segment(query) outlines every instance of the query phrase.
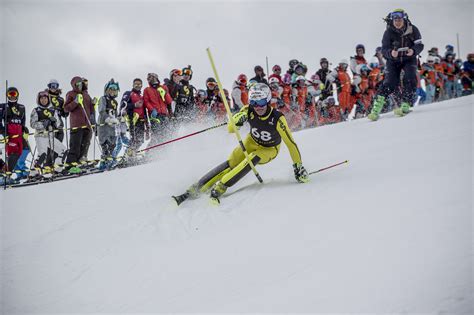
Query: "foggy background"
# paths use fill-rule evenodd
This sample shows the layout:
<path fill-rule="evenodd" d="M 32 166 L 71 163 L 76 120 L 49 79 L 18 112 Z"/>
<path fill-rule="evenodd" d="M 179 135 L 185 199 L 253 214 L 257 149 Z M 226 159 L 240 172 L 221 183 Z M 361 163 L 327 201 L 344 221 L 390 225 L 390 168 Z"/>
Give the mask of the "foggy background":
<path fill-rule="evenodd" d="M 430 47 L 437 46 L 443 55 L 446 43 L 456 46 L 456 32 L 460 35 L 461 57 L 474 50 L 472 37 L 474 1 L 434 1 L 430 0 L 414 1 L 194 1 L 32 1 L 0 0 L 0 46 L 0 94 L 4 101 L 6 79 L 20 90 L 20 103 L 27 105 L 27 117 L 36 103 L 36 94 L 45 88 L 48 81 L 53 78 L 58 79 L 64 95 L 70 88 L 71 77 L 78 75 L 88 78 L 91 97 L 102 95 L 105 83 L 112 77 L 120 82 L 121 93 L 130 89 L 132 80 L 136 77 L 141 78 L 147 87 L 146 76 L 148 72 L 157 72 L 162 82 L 172 68 L 182 68 L 191 64 L 194 73 L 191 83 L 197 88 L 204 88 L 206 78 L 213 75 L 205 49 L 210 46 L 224 87 L 229 89 L 236 76 L 241 73 L 253 77 L 253 67 L 260 63 L 265 69 L 265 56 L 269 57 L 269 68 L 278 63 L 286 72 L 289 59 L 295 58 L 305 63 L 309 68 L 308 77 L 318 69 L 320 57 L 328 57 L 333 67 L 342 59 L 355 55 L 355 46 L 361 42 L 366 48 L 366 58 L 370 59 L 379 44 L 386 26 L 382 20 L 392 9 L 401 8 L 406 10 L 412 22 L 420 29 L 425 47 L 423 58 Z"/>

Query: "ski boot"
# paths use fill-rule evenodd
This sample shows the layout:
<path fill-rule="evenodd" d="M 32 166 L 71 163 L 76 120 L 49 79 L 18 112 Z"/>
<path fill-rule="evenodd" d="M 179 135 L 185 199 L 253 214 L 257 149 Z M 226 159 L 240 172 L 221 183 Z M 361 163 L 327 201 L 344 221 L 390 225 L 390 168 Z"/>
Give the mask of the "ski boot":
<path fill-rule="evenodd" d="M 219 197 L 224 194 L 228 187 L 223 184 L 219 181 L 218 181 L 211 190 L 210 199 L 211 204 L 218 205 L 220 204 L 220 200 Z"/>
<path fill-rule="evenodd" d="M 197 183 L 190 186 L 185 193 L 182 194 L 177 196 L 172 196 L 173 200 L 174 199 L 178 206 L 183 202 L 189 198 L 194 199 L 196 199 L 200 194 L 199 188 Z"/>
<path fill-rule="evenodd" d="M 396 116 L 402 117 L 406 115 L 411 111 L 411 107 L 410 107 L 409 103 L 405 102 L 403 102 L 400 107 L 395 109 L 394 112 Z"/>
<path fill-rule="evenodd" d="M 372 109 L 368 117 L 370 120 L 374 121 L 378 120 L 380 113 L 385 103 L 385 97 L 379 95 L 374 102 Z"/>
<path fill-rule="evenodd" d="M 82 169 L 76 166 L 72 166 L 74 167 L 69 168 L 67 172 L 69 172 L 67 173 L 71 175 L 74 174 L 80 174 L 82 173 Z"/>

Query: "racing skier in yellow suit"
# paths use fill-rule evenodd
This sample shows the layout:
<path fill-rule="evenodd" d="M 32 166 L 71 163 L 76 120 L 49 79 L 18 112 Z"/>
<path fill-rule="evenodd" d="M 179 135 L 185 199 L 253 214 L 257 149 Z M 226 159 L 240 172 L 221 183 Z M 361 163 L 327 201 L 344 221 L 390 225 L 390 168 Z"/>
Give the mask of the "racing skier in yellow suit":
<path fill-rule="evenodd" d="M 298 182 L 303 183 L 309 181 L 308 174 L 303 166 L 300 152 L 297 145 L 294 140 L 285 118 L 283 114 L 269 105 L 271 98 L 271 92 L 269 87 L 263 83 L 258 83 L 250 88 L 249 95 L 249 105 L 244 107 L 237 113 L 233 117 L 236 126 L 240 127 L 247 121 L 250 125 L 250 132 L 243 142 L 250 159 L 254 165 L 265 164 L 276 158 L 279 152 L 281 141 L 283 141 L 289 150 L 293 165 L 295 177 Z M 241 147 L 237 146 L 232 152 L 227 160 L 214 168 L 206 174 L 196 183 L 191 186 L 184 194 L 177 196 L 173 196 L 178 205 L 190 197 L 195 198 L 211 189 L 211 198 L 219 203 L 219 197 L 229 188 L 246 175 L 251 169 L 248 161 L 245 157 L 244 153 Z M 231 123 L 229 126 L 229 132 L 233 132 Z"/>

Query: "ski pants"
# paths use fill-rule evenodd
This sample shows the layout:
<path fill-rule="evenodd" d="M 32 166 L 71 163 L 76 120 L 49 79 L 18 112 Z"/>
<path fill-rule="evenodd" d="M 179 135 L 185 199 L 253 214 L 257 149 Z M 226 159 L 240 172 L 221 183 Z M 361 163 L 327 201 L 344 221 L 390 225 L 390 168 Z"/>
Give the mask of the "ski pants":
<path fill-rule="evenodd" d="M 246 175 L 251 169 L 248 161 L 245 157 L 244 153 L 241 147 L 237 146 L 232 152 L 227 160 L 210 171 L 199 180 L 198 185 L 198 189 L 202 192 L 204 192 L 211 188 L 219 179 L 226 187 L 230 187 L 233 185 Z M 265 147 L 256 143 L 249 134 L 244 140 L 244 144 L 250 159 L 254 165 L 267 163 L 274 159 L 278 155 L 280 144 L 272 147 Z"/>
<path fill-rule="evenodd" d="M 425 94 L 426 92 L 426 97 L 424 101 L 421 103 L 425 104 L 429 104 L 433 102 L 434 100 L 436 88 L 434 84 L 427 84 Z"/>
<path fill-rule="evenodd" d="M 79 128 L 81 129 L 72 130 L 70 133 L 70 147 L 66 162 L 67 163 L 78 163 L 82 157 L 87 157 L 88 150 L 92 136 L 92 130 L 85 128 Z"/>
<path fill-rule="evenodd" d="M 454 81 L 446 80 L 444 86 L 445 93 L 446 99 L 450 99 L 456 96 L 455 83 Z"/>
<path fill-rule="evenodd" d="M 123 146 L 129 147 L 130 141 L 126 134 L 124 133 L 119 133 L 119 135 L 117 137 L 115 148 L 112 153 L 112 157 L 115 158 L 117 157 L 122 149 Z"/>
<path fill-rule="evenodd" d="M 18 160 L 14 169 L 16 171 L 21 171 L 23 172 L 18 172 L 18 174 L 21 178 L 21 176 L 26 176 L 27 174 L 26 159 L 29 154 L 30 154 L 30 151 L 26 146 L 23 150 L 21 155 Z"/>
<path fill-rule="evenodd" d="M 101 158 L 104 159 L 106 159 L 112 157 L 112 154 L 116 146 L 116 138 L 113 140 L 107 140 L 101 143 L 102 154 Z"/>
<path fill-rule="evenodd" d="M 408 58 L 400 63 L 400 61 L 388 60 L 386 66 L 384 81 L 379 88 L 377 94 L 385 97 L 386 100 L 389 95 L 395 92 L 400 85 L 400 75 L 402 70 L 404 71 L 403 84 L 403 90 L 401 94 L 401 101 L 406 102 L 412 105 L 414 100 L 417 87 L 417 67 L 416 58 Z"/>
<path fill-rule="evenodd" d="M 131 142 L 130 147 L 135 153 L 141 147 L 144 142 L 145 132 L 145 122 L 140 120 L 138 120 L 131 128 Z"/>
<path fill-rule="evenodd" d="M 63 155 L 66 149 L 64 145 L 58 139 L 54 137 L 53 133 L 48 133 L 48 136 L 35 136 L 36 145 L 38 153 L 38 157 L 37 162 L 38 165 L 42 165 L 46 160 L 50 162 L 45 164 L 50 164 L 54 163 L 55 157 Z M 48 154 L 53 154 L 54 158 L 48 158 Z M 47 166 L 52 166 L 51 164 Z"/>

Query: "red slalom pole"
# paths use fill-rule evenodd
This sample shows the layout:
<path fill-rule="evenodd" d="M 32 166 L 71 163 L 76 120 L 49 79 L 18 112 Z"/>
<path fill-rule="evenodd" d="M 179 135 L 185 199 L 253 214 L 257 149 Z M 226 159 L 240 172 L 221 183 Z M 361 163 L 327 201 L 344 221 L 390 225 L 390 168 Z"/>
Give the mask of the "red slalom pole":
<path fill-rule="evenodd" d="M 187 135 L 177 138 L 160 143 L 146 148 L 141 150 L 136 153 L 139 153 L 144 152 L 170 143 L 174 142 L 193 136 L 222 126 L 227 125 L 227 122 L 221 124 L 204 129 Z"/>
<path fill-rule="evenodd" d="M 331 168 L 347 163 L 348 163 L 348 160 L 346 160 L 344 161 L 339 163 L 323 168 L 316 171 L 313 171 L 308 174 L 309 175 L 315 174 Z"/>

